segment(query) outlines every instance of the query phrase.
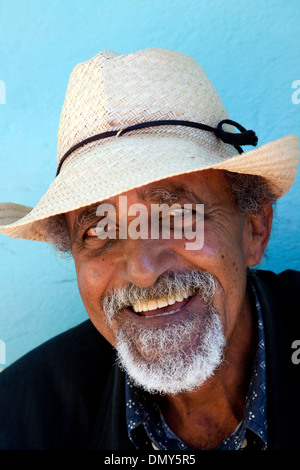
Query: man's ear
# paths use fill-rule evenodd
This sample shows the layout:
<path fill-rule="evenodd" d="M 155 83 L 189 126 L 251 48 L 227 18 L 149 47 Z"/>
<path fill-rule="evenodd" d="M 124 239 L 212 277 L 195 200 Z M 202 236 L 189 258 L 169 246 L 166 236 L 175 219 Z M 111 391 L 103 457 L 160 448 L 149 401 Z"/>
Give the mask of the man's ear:
<path fill-rule="evenodd" d="M 265 205 L 259 214 L 249 215 L 245 221 L 244 232 L 244 248 L 245 262 L 246 266 L 254 266 L 258 264 L 263 254 L 270 237 L 273 218 L 273 211 L 272 206 L 268 204 L 269 205 Z"/>

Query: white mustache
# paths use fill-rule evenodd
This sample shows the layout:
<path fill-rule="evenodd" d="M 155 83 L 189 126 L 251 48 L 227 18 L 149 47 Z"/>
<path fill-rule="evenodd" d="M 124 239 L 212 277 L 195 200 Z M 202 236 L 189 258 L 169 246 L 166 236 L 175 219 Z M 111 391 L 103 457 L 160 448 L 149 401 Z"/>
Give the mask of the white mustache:
<path fill-rule="evenodd" d="M 153 285 L 148 287 L 142 287 L 135 284 L 131 283 L 124 287 L 119 289 L 114 289 L 102 298 L 102 307 L 108 321 L 111 321 L 119 312 L 123 307 L 131 307 L 138 302 L 158 301 L 162 299 L 179 296 L 184 297 L 192 295 L 196 293 L 201 296 L 206 303 L 211 303 L 216 288 L 214 276 L 209 271 L 192 270 L 186 271 L 172 272 L 165 273 L 159 277 Z"/>

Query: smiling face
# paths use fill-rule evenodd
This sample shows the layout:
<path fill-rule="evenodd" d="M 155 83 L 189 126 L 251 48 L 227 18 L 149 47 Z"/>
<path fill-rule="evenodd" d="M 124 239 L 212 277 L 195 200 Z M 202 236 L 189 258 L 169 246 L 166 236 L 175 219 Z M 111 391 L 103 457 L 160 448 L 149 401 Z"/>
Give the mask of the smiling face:
<path fill-rule="evenodd" d="M 150 215 L 152 203 L 166 202 L 166 198 L 182 207 L 186 204 L 204 204 L 204 243 L 200 250 L 187 250 L 185 237 L 176 237 L 176 214 L 172 212 L 170 238 L 146 239 L 120 238 L 120 224 L 130 224 L 134 217 L 126 215 L 126 219 L 122 219 L 119 197 L 104 202 L 114 205 L 117 216 L 116 238 L 111 239 L 98 239 L 96 227 L 100 217 L 96 215 L 96 207 L 91 207 L 72 212 L 67 215 L 80 294 L 90 319 L 101 333 L 119 352 L 123 365 L 140 385 L 151 390 L 160 390 L 170 394 L 192 389 L 204 382 L 220 364 L 224 347 L 228 350 L 234 331 L 248 327 L 250 311 L 246 291 L 246 267 L 258 263 L 268 239 L 270 224 L 265 217 L 243 217 L 234 203 L 229 185 L 222 172 L 210 170 L 176 177 L 154 183 L 125 193 L 128 206 L 139 203 L 147 207 Z M 190 211 L 189 218 L 193 226 L 197 217 L 196 211 Z M 199 376 L 195 377 L 195 371 L 200 369 Z"/>

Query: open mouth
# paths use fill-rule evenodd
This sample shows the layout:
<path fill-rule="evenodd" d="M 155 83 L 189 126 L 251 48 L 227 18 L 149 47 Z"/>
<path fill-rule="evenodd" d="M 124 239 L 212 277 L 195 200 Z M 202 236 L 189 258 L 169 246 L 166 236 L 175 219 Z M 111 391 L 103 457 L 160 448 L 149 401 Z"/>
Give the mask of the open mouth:
<path fill-rule="evenodd" d="M 129 307 L 133 312 L 140 316 L 147 318 L 151 318 L 155 317 L 171 315 L 179 311 L 194 297 L 195 293 L 191 291 L 184 295 L 180 295 L 170 296 L 166 298 L 147 301 L 136 302 L 133 306 Z"/>

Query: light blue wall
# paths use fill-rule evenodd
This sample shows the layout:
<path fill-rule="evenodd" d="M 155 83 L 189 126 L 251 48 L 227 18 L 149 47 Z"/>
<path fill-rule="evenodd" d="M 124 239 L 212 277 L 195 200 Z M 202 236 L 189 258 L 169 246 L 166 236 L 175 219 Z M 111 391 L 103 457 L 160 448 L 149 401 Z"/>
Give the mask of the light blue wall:
<path fill-rule="evenodd" d="M 300 9 L 298 0 L 72 0 L 0 0 L 0 79 L 6 86 L 6 104 L 0 104 L 0 201 L 16 202 L 31 206 L 35 205 L 47 189 L 55 175 L 56 143 L 59 116 L 70 72 L 78 62 L 88 59 L 103 49 L 113 49 L 122 53 L 150 47 L 160 47 L 174 49 L 190 55 L 201 64 L 220 93 L 232 119 L 256 130 L 260 145 L 289 133 L 300 133 L 300 105 L 292 104 L 292 82 L 300 79 Z M 42 243 L 10 239 L 0 235 L 0 337 L 2 349 L 0 356 L 3 362 L 3 341 L 6 349 L 6 366 L 26 352 L 52 336 L 87 318 L 77 290 L 76 279 L 72 262 L 57 257 L 49 247 Z M 287 268 L 300 269 L 300 181 L 298 177 L 292 190 L 278 205 L 276 223 L 264 267 L 278 272 Z"/>

